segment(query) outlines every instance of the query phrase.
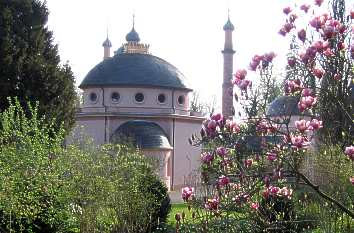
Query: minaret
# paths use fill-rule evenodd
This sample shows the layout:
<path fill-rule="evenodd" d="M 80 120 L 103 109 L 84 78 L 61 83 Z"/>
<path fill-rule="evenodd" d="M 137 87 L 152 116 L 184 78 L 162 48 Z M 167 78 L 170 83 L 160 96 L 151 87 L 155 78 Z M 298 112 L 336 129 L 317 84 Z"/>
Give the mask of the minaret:
<path fill-rule="evenodd" d="M 230 18 L 228 14 L 228 19 L 226 23 L 223 28 L 225 32 L 225 39 L 224 50 L 222 51 L 223 55 L 224 62 L 223 71 L 222 97 L 222 112 L 223 116 L 227 118 L 231 118 L 234 114 L 233 101 L 233 86 L 231 80 L 232 80 L 233 68 L 233 56 L 235 52 L 233 49 L 232 37 L 232 33 L 234 29 L 234 27 L 230 20 Z"/>
<path fill-rule="evenodd" d="M 104 48 L 104 55 L 103 59 L 107 59 L 110 58 L 110 49 L 112 46 L 112 44 L 108 37 L 108 29 L 107 32 L 107 37 L 105 41 L 104 41 L 102 45 Z"/>

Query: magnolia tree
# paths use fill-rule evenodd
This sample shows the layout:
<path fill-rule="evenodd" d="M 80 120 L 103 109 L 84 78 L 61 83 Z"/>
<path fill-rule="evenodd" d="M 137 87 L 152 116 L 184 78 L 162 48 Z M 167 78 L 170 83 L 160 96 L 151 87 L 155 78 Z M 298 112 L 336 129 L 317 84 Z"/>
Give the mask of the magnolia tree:
<path fill-rule="evenodd" d="M 330 2 L 331 10 L 327 13 L 316 13 L 324 10 L 323 0 L 316 0 L 313 5 L 305 5 L 283 8 L 286 21 L 279 34 L 285 37 L 293 34 L 297 36 L 298 52 L 293 52 L 288 59 L 288 69 L 297 69 L 296 76 L 286 78 L 284 94 L 297 99 L 299 111 L 307 114 L 291 122 L 291 116 L 270 118 L 265 115 L 260 115 L 238 122 L 225 118 L 220 114 L 214 114 L 203 123 L 200 135 L 191 137 L 194 144 L 203 145 L 204 150 L 201 156 L 201 175 L 204 188 L 195 196 L 193 187 L 185 187 L 182 191 L 182 198 L 194 208 L 192 219 L 203 219 L 201 229 L 205 232 L 212 227 L 210 222 L 223 218 L 228 228 L 235 219 L 242 219 L 250 213 L 260 218 L 264 228 L 271 229 L 281 229 L 280 222 L 286 230 L 294 216 L 290 199 L 293 194 L 292 183 L 299 180 L 312 188 L 319 196 L 354 220 L 354 211 L 352 206 L 347 206 L 325 192 L 304 172 L 303 163 L 310 150 L 315 150 L 314 142 L 324 140 L 325 136 L 331 135 L 338 138 L 332 141 L 346 144 L 342 147 L 348 163 L 353 163 L 354 159 L 353 133 L 352 128 L 353 100 L 351 94 L 353 83 L 353 73 L 354 45 L 350 45 L 353 28 L 354 10 L 346 13 L 343 0 L 334 0 Z M 251 81 L 247 79 L 247 72 L 256 72 L 261 75 L 269 74 L 275 54 L 272 52 L 261 55 L 254 55 L 247 70 L 241 69 L 237 71 L 232 81 L 246 101 L 252 87 Z M 177 228 L 182 229 L 184 216 L 177 215 Z M 354 170 L 352 176 L 347 178 L 348 184 L 354 185 Z M 299 20 L 300 17 L 307 20 L 307 24 Z M 336 114 L 331 113 L 333 107 Z M 321 139 L 318 135 L 324 135 Z"/>

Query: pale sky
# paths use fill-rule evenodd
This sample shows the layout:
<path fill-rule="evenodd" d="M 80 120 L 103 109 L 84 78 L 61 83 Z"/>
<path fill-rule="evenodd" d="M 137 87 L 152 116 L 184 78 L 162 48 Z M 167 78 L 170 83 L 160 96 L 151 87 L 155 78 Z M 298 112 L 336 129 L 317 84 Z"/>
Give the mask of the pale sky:
<path fill-rule="evenodd" d="M 54 32 L 55 42 L 59 44 L 59 49 L 62 61 L 69 61 L 76 78 L 76 84 L 79 85 L 87 73 L 102 60 L 103 56 L 102 42 L 106 39 L 107 26 L 109 30 L 109 37 L 113 45 L 112 52 L 119 48 L 125 41 L 125 37 L 132 27 L 132 15 L 135 14 L 135 28 L 139 35 L 142 43 L 150 44 L 150 52 L 154 55 L 162 58 L 174 65 L 186 76 L 191 87 L 201 93 L 202 99 L 210 99 L 214 94 L 220 97 L 223 71 L 223 61 L 221 52 L 224 41 L 224 32 L 222 28 L 227 20 L 227 13 L 229 7 L 231 20 L 235 27 L 233 35 L 234 48 L 236 52 L 234 59 L 234 70 L 247 67 L 253 55 L 273 51 L 278 54 L 276 61 L 284 65 L 284 56 L 287 52 L 288 44 L 286 39 L 277 33 L 284 22 L 285 16 L 282 12 L 283 7 L 295 2 L 300 3 L 305 1 L 289 0 L 135 0 L 47 0 L 47 5 L 50 11 L 49 20 L 49 28 Z"/>

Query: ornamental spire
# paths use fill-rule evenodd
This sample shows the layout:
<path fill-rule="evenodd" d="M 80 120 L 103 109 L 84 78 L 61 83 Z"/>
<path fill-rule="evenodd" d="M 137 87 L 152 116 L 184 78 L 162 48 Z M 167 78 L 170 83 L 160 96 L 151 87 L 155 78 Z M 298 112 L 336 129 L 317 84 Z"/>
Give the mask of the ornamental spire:
<path fill-rule="evenodd" d="M 108 30 L 108 26 L 107 29 L 106 39 L 103 43 L 102 45 L 104 48 L 104 56 L 103 58 L 105 59 L 110 58 L 110 49 L 112 46 L 112 44 L 110 40 L 109 41 Z"/>

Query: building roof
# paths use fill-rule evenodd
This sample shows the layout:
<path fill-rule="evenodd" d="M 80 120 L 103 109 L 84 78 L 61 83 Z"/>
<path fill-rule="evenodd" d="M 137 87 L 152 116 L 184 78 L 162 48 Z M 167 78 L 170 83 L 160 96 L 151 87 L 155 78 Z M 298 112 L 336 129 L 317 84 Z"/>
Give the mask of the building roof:
<path fill-rule="evenodd" d="M 162 128 L 157 124 L 153 122 L 141 120 L 133 120 L 125 123 L 120 126 L 111 137 L 111 141 L 114 143 L 121 143 L 130 142 L 141 149 L 172 149 L 172 148 L 166 135 Z"/>
<path fill-rule="evenodd" d="M 133 86 L 154 87 L 158 87 L 172 89 L 179 89 L 191 91 L 191 89 L 187 87 L 184 75 L 174 66 L 162 59 L 149 54 L 133 53 L 117 53 L 116 55 L 109 59 L 104 60 L 93 68 L 87 75 L 82 82 L 79 87 L 82 88 L 102 86 Z"/>
<path fill-rule="evenodd" d="M 303 113 L 299 110 L 298 105 L 298 98 L 294 96 L 281 96 L 277 98 L 272 102 L 270 104 L 268 107 L 266 115 L 270 117 L 285 116 L 290 116 L 309 115 L 309 113 L 307 112 Z"/>
<path fill-rule="evenodd" d="M 229 17 L 226 23 L 223 28 L 223 30 L 226 30 L 224 31 L 229 30 L 233 31 L 234 30 L 234 26 L 231 22 Z"/>

